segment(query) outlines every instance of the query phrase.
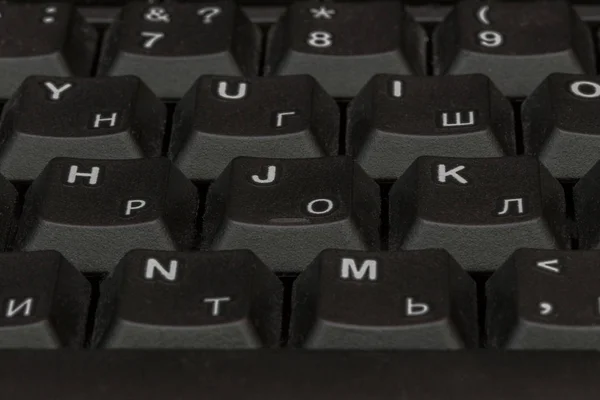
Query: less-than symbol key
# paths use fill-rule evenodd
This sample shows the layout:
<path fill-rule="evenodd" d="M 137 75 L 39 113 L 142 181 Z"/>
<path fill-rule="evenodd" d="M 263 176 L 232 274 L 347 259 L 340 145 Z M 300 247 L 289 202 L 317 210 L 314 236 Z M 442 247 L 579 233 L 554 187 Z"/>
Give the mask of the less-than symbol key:
<path fill-rule="evenodd" d="M 560 274 L 561 272 L 561 266 L 558 259 L 550 259 L 552 260 L 548 260 L 540 261 L 536 263 L 537 267 L 542 269 L 546 271 L 549 271 L 556 274 Z"/>

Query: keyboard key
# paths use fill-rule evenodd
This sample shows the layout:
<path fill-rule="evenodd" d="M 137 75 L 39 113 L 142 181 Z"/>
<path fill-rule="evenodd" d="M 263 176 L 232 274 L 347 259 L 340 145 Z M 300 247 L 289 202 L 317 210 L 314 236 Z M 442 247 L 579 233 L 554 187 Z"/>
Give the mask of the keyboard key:
<path fill-rule="evenodd" d="M 132 2 L 124 6 L 120 16 L 107 32 L 98 70 L 99 75 L 136 75 L 143 79 L 159 97 L 169 99 L 181 98 L 199 76 L 208 74 L 241 75 L 251 76 L 257 74 L 260 55 L 261 32 L 232 1 L 213 1 L 215 2 L 175 3 L 153 5 L 142 2 Z"/>
<path fill-rule="evenodd" d="M 290 341 L 293 345 L 313 348 L 404 349 L 452 349 L 477 346 L 477 312 L 475 283 L 452 258 L 448 253 L 442 250 L 429 250 L 394 253 L 374 253 L 340 250 L 325 250 L 295 281 Z"/>
<path fill-rule="evenodd" d="M 600 162 L 597 162 L 590 170 L 587 174 L 583 176 L 573 188 L 574 204 L 574 211 L 578 237 L 579 248 L 586 249 L 600 249 L 600 227 L 597 221 L 600 216 Z"/>
<path fill-rule="evenodd" d="M 600 251 L 566 251 L 523 249 L 517 251 L 490 279 L 487 284 L 487 318 L 488 346 L 493 347 L 500 347 L 524 349 L 600 349 L 600 277 L 598 266 L 600 259 Z"/>
<path fill-rule="evenodd" d="M 17 234 L 15 249 L 26 251 L 51 249 L 59 251 L 82 272 L 110 272 L 129 249 L 146 248 L 162 250 L 178 250 L 190 248 L 195 241 L 197 211 L 199 202 L 197 190 L 189 180 L 165 158 L 126 160 L 93 160 L 58 158 L 51 161 L 27 192 L 22 216 Z"/>
<path fill-rule="evenodd" d="M 95 346 L 115 348 L 239 348 L 273 347 L 279 344 L 281 329 L 282 283 L 252 252 L 245 250 L 218 252 L 173 252 L 142 250 L 134 250 L 126 255 L 109 278 L 103 283 L 93 342 Z"/>
<path fill-rule="evenodd" d="M 274 157 L 285 158 L 320 157 L 334 155 L 338 153 L 339 111 L 336 104 L 311 76 L 297 76 L 247 79 L 221 76 L 205 76 L 200 78 L 179 104 L 175 112 L 174 127 L 170 149 L 170 156 L 174 162 L 188 178 L 198 181 L 215 180 L 231 160 L 238 156 Z"/>
<path fill-rule="evenodd" d="M 325 4 L 315 1 L 295 2 L 271 29 L 268 42 L 265 69 L 266 75 L 280 75 L 309 74 L 316 78 L 333 97 L 348 98 L 355 96 L 371 77 L 377 73 L 415 74 L 425 75 L 425 50 L 427 39 L 425 31 L 404 10 L 401 2 L 382 1 L 363 3 L 334 3 Z"/>
<path fill-rule="evenodd" d="M 416 77 L 392 75 L 376 75 L 349 105 L 346 144 L 348 154 L 352 154 L 370 176 L 377 179 L 391 180 L 400 177 L 417 157 L 426 155 L 435 156 L 478 157 L 497 157 L 516 154 L 514 125 L 511 105 L 485 76 L 477 75 L 437 77 Z"/>
<path fill-rule="evenodd" d="M 597 149 L 600 145 L 600 116 L 597 109 L 600 104 L 600 78 L 593 76 L 587 76 L 563 74 L 552 74 L 523 102 L 522 115 L 524 144 L 525 152 L 538 157 L 555 177 L 565 179 L 579 179 L 589 171 L 599 159 Z"/>
<path fill-rule="evenodd" d="M 66 78 L 37 76 L 26 79 L 5 108 L 1 125 L 0 172 L 11 181 L 31 181 L 36 178 L 50 160 L 58 156 L 104 159 L 123 159 L 160 156 L 163 139 L 166 111 L 164 106 L 140 79 L 132 76 L 103 78 Z"/>
<path fill-rule="evenodd" d="M 313 159 L 274 159 L 241 157 L 234 160 L 209 189 L 203 228 L 202 248 L 215 250 L 238 249 L 250 249 L 273 270 L 284 273 L 293 273 L 303 271 L 322 250 L 329 248 L 343 248 L 361 250 L 379 249 L 379 228 L 380 208 L 379 187 L 348 157 L 332 157 Z"/>
<path fill-rule="evenodd" d="M 0 255 L 0 348 L 39 348 L 82 347 L 85 337 L 85 327 L 91 293 L 90 283 L 56 251 L 42 251 L 25 253 L 4 253 Z"/>
<path fill-rule="evenodd" d="M 390 249 L 406 249 L 445 248 L 467 271 L 491 271 L 497 269 L 517 248 L 528 247 L 555 249 L 568 249 L 570 245 L 565 212 L 565 197 L 562 187 L 534 157 L 510 157 L 479 159 L 420 157 L 392 187 L 390 193 Z"/>
<path fill-rule="evenodd" d="M 0 99 L 9 99 L 25 78 L 31 75 L 87 76 L 91 73 L 97 41 L 97 31 L 80 16 L 74 6 L 64 2 L 51 3 L 26 4 L 15 2 L 1 2 L 0 7 L 0 60 Z"/>
<path fill-rule="evenodd" d="M 531 2 L 482 2 L 475 0 L 466 0 L 458 3 L 444 22 L 437 27 L 433 35 L 434 58 L 434 70 L 437 75 L 483 73 L 490 77 L 504 94 L 511 97 L 526 97 L 550 74 L 556 72 L 594 74 L 595 70 L 595 50 L 590 30 L 581 20 L 567 2 L 558 0 Z"/>

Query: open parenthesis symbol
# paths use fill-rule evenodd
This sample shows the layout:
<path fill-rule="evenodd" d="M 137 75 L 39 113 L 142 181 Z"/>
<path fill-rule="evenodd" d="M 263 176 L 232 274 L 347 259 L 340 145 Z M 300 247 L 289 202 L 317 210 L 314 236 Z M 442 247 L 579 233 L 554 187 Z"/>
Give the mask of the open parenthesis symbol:
<path fill-rule="evenodd" d="M 490 25 L 490 22 L 488 18 L 489 8 L 488 4 L 480 8 L 477 13 L 477 17 L 480 22 L 486 25 Z"/>

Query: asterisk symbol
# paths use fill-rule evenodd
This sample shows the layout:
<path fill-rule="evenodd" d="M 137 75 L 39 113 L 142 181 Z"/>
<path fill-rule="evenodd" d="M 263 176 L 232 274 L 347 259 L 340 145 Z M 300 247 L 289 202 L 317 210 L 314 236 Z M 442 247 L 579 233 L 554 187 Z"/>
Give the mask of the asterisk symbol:
<path fill-rule="evenodd" d="M 332 19 L 333 15 L 335 15 L 336 11 L 332 9 L 329 9 L 324 6 L 321 6 L 321 7 L 317 9 L 315 8 L 311 8 L 310 11 L 313 15 L 313 18 L 318 19 L 322 18 L 327 19 Z"/>

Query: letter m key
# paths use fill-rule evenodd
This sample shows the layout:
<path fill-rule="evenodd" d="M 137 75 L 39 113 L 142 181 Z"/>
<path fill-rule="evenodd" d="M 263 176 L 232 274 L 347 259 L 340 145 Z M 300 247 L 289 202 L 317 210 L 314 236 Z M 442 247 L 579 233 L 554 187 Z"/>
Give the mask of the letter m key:
<path fill-rule="evenodd" d="M 359 267 L 355 259 L 351 258 L 342 258 L 341 263 L 341 268 L 340 277 L 345 280 L 362 280 L 377 281 L 378 275 L 378 264 L 376 260 L 372 259 L 364 260 Z"/>

